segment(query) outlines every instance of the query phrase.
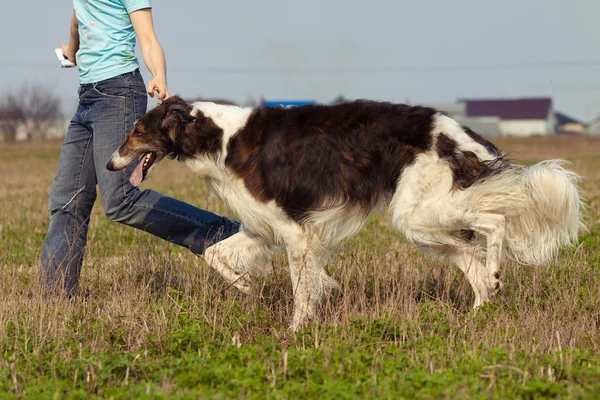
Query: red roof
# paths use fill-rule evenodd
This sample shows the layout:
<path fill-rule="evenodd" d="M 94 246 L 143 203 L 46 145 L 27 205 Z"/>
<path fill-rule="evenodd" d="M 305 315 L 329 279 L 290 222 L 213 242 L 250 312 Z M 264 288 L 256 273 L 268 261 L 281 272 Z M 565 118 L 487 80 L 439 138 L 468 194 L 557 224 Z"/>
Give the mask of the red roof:
<path fill-rule="evenodd" d="M 552 108 L 552 98 L 523 98 L 521 99 L 494 99 L 472 100 L 462 100 L 466 105 L 466 115 L 469 117 L 477 117 L 496 116 L 502 119 L 546 119 Z"/>

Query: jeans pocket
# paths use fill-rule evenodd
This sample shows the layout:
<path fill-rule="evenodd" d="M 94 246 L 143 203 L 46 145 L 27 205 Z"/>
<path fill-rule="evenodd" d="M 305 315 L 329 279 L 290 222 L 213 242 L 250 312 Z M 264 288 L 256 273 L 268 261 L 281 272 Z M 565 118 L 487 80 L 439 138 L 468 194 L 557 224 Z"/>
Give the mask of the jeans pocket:
<path fill-rule="evenodd" d="M 99 82 L 93 84 L 93 90 L 98 94 L 102 96 L 107 97 L 126 99 L 129 93 L 129 89 L 127 85 L 121 84 L 113 79 Z"/>

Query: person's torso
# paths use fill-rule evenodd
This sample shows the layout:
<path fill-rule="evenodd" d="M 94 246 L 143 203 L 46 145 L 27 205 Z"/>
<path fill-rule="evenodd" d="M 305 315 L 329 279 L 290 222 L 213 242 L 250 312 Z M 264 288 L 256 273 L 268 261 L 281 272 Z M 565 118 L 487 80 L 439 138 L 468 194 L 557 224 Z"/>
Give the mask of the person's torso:
<path fill-rule="evenodd" d="M 76 57 L 79 73 L 80 83 L 84 84 L 102 81 L 136 69 L 140 66 L 135 55 L 136 35 L 129 14 L 138 9 L 151 7 L 150 0 L 73 0 L 73 4 L 79 24 L 80 47 Z"/>

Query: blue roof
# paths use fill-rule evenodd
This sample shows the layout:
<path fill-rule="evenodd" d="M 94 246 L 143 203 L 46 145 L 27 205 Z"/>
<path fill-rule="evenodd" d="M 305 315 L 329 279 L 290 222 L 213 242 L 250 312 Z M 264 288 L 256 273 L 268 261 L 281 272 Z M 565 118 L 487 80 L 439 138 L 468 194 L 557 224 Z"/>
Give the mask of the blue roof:
<path fill-rule="evenodd" d="M 282 107 L 298 106 L 312 104 L 316 104 L 316 101 L 312 100 L 284 100 L 280 101 L 263 101 L 262 106 L 275 107 L 284 106 Z"/>

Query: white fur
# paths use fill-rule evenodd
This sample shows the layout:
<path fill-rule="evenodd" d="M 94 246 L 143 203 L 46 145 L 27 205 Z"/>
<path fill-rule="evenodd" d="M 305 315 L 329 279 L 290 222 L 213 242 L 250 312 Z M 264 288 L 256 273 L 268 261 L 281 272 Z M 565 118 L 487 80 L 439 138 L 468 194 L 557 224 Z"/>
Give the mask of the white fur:
<path fill-rule="evenodd" d="M 188 167 L 198 175 L 218 181 L 222 182 L 226 182 L 228 172 L 225 167 L 225 160 L 227 156 L 227 146 L 231 137 L 245 125 L 252 110 L 251 108 L 242 108 L 230 105 L 220 105 L 210 102 L 196 102 L 192 104 L 191 116 L 195 116 L 201 111 L 206 117 L 211 118 L 214 123 L 223 130 L 222 150 L 216 163 L 211 159 L 198 158 L 187 162 Z M 214 193 L 219 193 L 217 189 Z"/>
<path fill-rule="evenodd" d="M 531 167 L 514 166 L 498 175 L 493 176 L 464 190 L 453 191 L 451 170 L 432 152 L 419 155 L 414 165 L 405 169 L 390 206 L 393 222 L 409 241 L 431 253 L 445 256 L 459 266 L 467 276 L 476 295 L 475 306 L 483 304 L 499 287 L 499 271 L 502 253 L 506 244 L 508 257 L 528 265 L 542 265 L 551 261 L 561 247 L 575 242 L 581 224 L 581 213 L 583 206 L 576 184 L 578 177 L 575 173 L 565 170 L 561 160 L 544 161 Z M 486 238 L 486 248 L 468 247 L 453 233 L 460 229 L 472 230 Z M 485 268 L 481 265 L 480 259 L 485 259 Z"/>
<path fill-rule="evenodd" d="M 124 168 L 133 162 L 135 158 L 135 156 L 123 157 L 120 153 L 120 146 L 112 155 L 110 159 L 113 166 L 116 168 L 120 169 Z"/>
<path fill-rule="evenodd" d="M 252 111 L 252 108 L 242 108 L 231 105 L 219 105 L 212 102 L 196 102 L 192 104 L 193 108 L 191 114 L 194 117 L 199 111 L 209 118 L 219 127 L 223 130 L 223 146 L 222 153 L 223 163 L 227 153 L 227 146 L 229 139 L 243 127 L 245 126 L 248 118 Z"/>
<path fill-rule="evenodd" d="M 393 225 L 403 233 L 410 242 L 433 254 L 445 256 L 463 271 L 473 286 L 476 307 L 489 299 L 499 287 L 499 269 L 505 245 L 509 256 L 523 263 L 537 265 L 546 263 L 555 255 L 560 247 L 575 242 L 580 225 L 582 205 L 576 185 L 577 175 L 564 169 L 561 160 L 546 161 L 529 168 L 514 166 L 462 190 L 454 189 L 452 172 L 446 160 L 438 158 L 434 139 L 442 133 L 455 141 L 459 150 L 472 152 L 482 161 L 496 160 L 497 155 L 490 154 L 484 146 L 476 142 L 452 119 L 436 113 L 432 130 L 434 145 L 430 151 L 417 155 L 413 164 L 405 168 L 391 199 L 383 199 L 389 207 Z M 279 248 L 286 248 L 294 291 L 295 304 L 292 328 L 297 329 L 313 316 L 317 302 L 326 291 L 337 286 L 336 282 L 325 273 L 324 265 L 330 254 L 342 240 L 355 234 L 362 228 L 371 210 L 351 206 L 337 199 L 329 199 L 300 225 L 292 220 L 274 201 L 260 202 L 247 190 L 242 180 L 234 176 L 225 165 L 229 140 L 245 125 L 251 110 L 205 103 L 195 103 L 194 107 L 212 119 L 224 131 L 222 152 L 219 157 L 201 157 L 187 161 L 188 166 L 197 173 L 206 177 L 209 190 L 229 206 L 243 222 L 248 231 L 239 233 L 207 249 L 205 258 L 228 282 L 246 292 L 250 289 L 248 273 L 252 273 L 256 265 L 264 265 L 271 252 Z M 468 243 L 459 237 L 459 231 L 475 231 L 481 239 Z"/>
<path fill-rule="evenodd" d="M 458 147 L 461 151 L 470 151 L 477 155 L 478 158 L 483 161 L 487 161 L 494 160 L 496 157 L 488 152 L 486 148 L 472 139 L 462 128 L 458 122 L 451 118 L 440 113 L 437 113 L 434 117 L 434 125 L 432 131 L 432 133 L 436 138 L 438 134 L 442 133 L 453 139 L 457 143 Z"/>

